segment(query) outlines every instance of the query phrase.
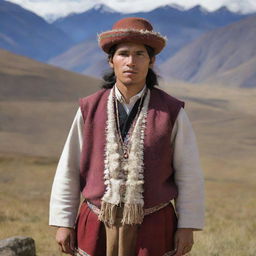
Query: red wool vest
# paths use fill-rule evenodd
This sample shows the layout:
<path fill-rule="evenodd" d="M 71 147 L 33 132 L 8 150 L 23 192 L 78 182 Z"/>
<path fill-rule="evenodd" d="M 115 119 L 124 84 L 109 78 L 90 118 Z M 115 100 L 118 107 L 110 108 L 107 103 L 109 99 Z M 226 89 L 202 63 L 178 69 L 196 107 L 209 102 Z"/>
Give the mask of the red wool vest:
<path fill-rule="evenodd" d="M 171 146 L 171 137 L 172 129 L 178 114 L 181 107 L 184 107 L 184 102 L 180 101 L 161 90 L 157 88 L 150 89 L 150 99 L 148 108 L 147 123 L 145 134 L 144 147 L 144 207 L 149 208 L 161 203 L 167 202 L 172 199 L 177 197 L 178 192 L 174 181 L 173 154 L 173 149 Z M 83 142 L 80 166 L 80 189 L 84 197 L 93 204 L 100 206 L 101 199 L 105 192 L 104 178 L 104 149 L 106 141 L 105 131 L 107 116 L 107 102 L 110 91 L 109 89 L 102 89 L 97 92 L 87 97 L 79 99 L 79 102 L 83 117 L 84 122 L 83 135 Z"/>

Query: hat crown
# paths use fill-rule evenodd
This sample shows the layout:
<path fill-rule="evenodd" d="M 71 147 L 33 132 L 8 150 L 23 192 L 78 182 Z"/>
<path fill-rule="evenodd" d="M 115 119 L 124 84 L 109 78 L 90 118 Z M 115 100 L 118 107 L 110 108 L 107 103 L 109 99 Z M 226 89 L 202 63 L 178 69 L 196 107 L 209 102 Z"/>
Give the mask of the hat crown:
<path fill-rule="evenodd" d="M 146 20 L 146 19 L 135 17 L 127 17 L 129 18 L 125 18 L 118 21 L 114 24 L 112 29 L 127 29 L 144 30 L 153 31 L 153 28 L 149 21 Z"/>
<path fill-rule="evenodd" d="M 160 53 L 166 44 L 167 38 L 161 35 L 160 33 L 153 30 L 153 27 L 149 21 L 143 18 L 137 17 L 127 17 L 118 21 L 113 25 L 112 29 L 98 34 L 98 39 L 99 45 L 105 52 L 109 54 L 111 47 L 118 44 L 126 42 L 130 42 L 149 46 L 153 49 L 155 54 Z"/>

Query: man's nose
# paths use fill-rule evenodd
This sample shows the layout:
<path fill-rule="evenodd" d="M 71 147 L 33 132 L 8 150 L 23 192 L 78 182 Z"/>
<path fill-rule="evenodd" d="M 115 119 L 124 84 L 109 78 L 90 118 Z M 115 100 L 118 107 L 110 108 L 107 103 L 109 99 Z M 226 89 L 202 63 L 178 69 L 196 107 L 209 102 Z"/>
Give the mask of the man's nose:
<path fill-rule="evenodd" d="M 129 55 L 127 59 L 127 65 L 132 66 L 136 65 L 135 64 L 135 56 L 133 55 Z"/>

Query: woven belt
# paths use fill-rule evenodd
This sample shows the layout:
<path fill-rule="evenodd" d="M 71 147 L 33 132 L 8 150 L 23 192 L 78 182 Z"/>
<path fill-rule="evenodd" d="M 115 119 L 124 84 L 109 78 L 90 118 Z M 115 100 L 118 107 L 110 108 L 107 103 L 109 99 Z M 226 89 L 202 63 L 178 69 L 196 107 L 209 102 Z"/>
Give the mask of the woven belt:
<path fill-rule="evenodd" d="M 168 202 L 159 204 L 153 207 L 144 209 L 144 216 L 154 213 L 162 209 L 171 203 L 171 201 Z M 96 206 L 87 201 L 86 202 L 88 206 L 95 214 L 99 215 L 100 213 L 100 208 L 99 208 Z"/>

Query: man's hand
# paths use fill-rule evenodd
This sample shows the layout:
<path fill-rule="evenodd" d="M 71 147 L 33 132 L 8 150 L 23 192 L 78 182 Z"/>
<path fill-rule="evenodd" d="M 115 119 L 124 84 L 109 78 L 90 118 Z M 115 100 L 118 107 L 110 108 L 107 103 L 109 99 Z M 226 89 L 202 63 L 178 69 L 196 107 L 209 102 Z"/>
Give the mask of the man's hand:
<path fill-rule="evenodd" d="M 70 255 L 74 255 L 75 247 L 75 231 L 73 228 L 63 227 L 59 227 L 56 234 L 56 240 L 59 245 L 61 253 L 62 252 Z"/>
<path fill-rule="evenodd" d="M 193 229 L 189 228 L 178 228 L 175 234 L 175 249 L 176 253 L 172 256 L 181 256 L 191 251 L 194 242 L 193 239 Z"/>

